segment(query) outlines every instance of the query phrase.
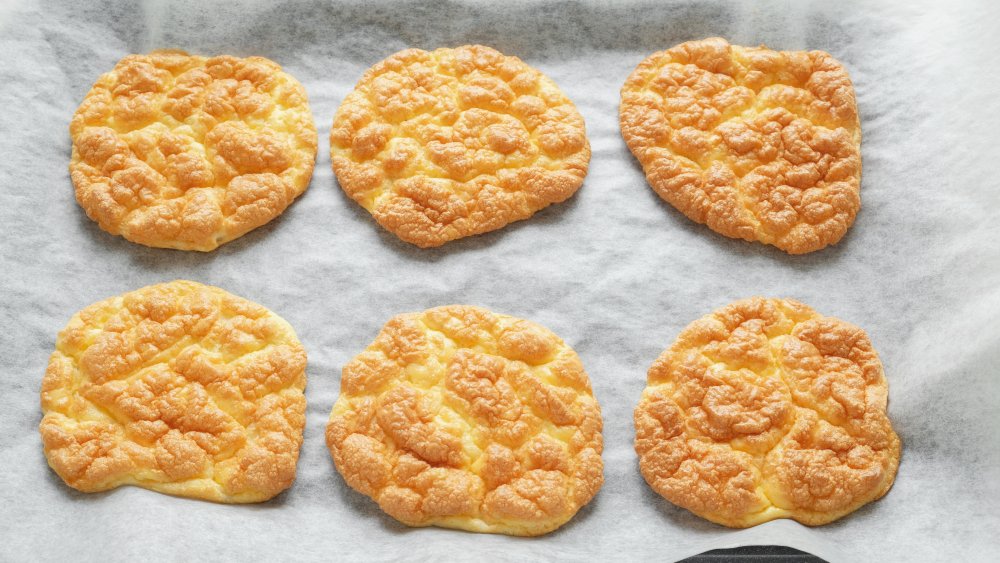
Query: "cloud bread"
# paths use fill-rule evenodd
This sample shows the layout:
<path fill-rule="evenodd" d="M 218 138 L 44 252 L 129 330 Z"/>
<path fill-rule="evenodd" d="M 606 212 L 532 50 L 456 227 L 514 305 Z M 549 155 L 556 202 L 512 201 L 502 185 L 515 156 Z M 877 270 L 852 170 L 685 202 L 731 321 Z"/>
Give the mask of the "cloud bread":
<path fill-rule="evenodd" d="M 547 205 L 567 199 L 582 185 L 591 153 L 582 116 L 554 82 L 516 57 L 505 56 L 491 48 L 477 45 L 427 51 L 411 49 L 398 52 L 369 69 L 337 110 L 331 133 L 331 158 L 338 181 L 345 193 L 371 213 L 378 223 L 403 240 L 424 248 L 437 246 L 451 240 L 499 229 L 510 222 L 526 219 Z"/>
<path fill-rule="evenodd" d="M 733 303 L 690 324 L 654 363 L 648 374 L 648 384 L 635 411 L 636 441 L 642 475 L 654 490 L 673 503 L 721 525 L 743 528 L 779 518 L 791 518 L 809 526 L 829 523 L 884 495 L 892 485 L 899 462 L 900 442 L 886 415 L 888 387 L 878 356 L 863 330 L 838 319 L 826 317 L 793 300 L 754 298 Z"/>
<path fill-rule="evenodd" d="M 210 251 L 276 218 L 309 185 L 317 150 L 317 135 L 304 87 L 275 63 L 262 57 L 237 58 L 230 56 L 204 57 L 163 49 L 146 55 L 128 55 L 97 80 L 73 117 L 70 128 L 73 145 L 70 169 L 78 203 L 103 230 L 143 245 L 186 250 Z"/>
<path fill-rule="evenodd" d="M 387 323 L 373 343 L 343 368 L 341 391 L 325 433 L 337 469 L 351 487 L 374 499 L 386 513 L 410 526 L 438 526 L 472 531 L 528 536 L 544 534 L 561 526 L 595 495 L 603 481 L 601 413 L 578 355 L 552 332 L 536 324 L 474 307 L 456 305 L 396 316 Z"/>
<path fill-rule="evenodd" d="M 720 37 L 688 42 L 647 57 L 627 79 L 621 91 L 620 121 L 623 138 L 643 168 L 650 185 L 658 195 L 693 220 L 725 236 L 773 245 L 791 254 L 809 253 L 839 241 L 850 227 L 860 206 L 861 132 L 853 88 L 846 69 L 829 54 L 821 51 L 781 51 L 733 46 Z"/>
<path fill-rule="evenodd" d="M 42 384 L 41 402 L 44 415 L 39 428 L 48 465 L 70 486 L 84 492 L 104 491 L 123 485 L 133 485 L 169 494 L 228 503 L 263 502 L 292 485 L 305 421 L 306 354 L 290 325 L 266 308 L 216 288 L 188 281 L 176 281 L 143 288 L 93 304 L 76 314 L 59 336 Z"/>

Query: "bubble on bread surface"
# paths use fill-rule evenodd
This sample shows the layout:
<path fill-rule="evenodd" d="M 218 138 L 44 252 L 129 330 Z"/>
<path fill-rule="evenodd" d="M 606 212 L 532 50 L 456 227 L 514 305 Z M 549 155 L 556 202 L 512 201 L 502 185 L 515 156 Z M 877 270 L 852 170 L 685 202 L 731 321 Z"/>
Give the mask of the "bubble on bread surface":
<path fill-rule="evenodd" d="M 343 368 L 340 395 L 332 411 L 325 437 L 338 470 L 351 487 L 375 500 L 384 512 L 410 526 L 437 526 L 483 532 L 523 535 L 540 535 L 560 527 L 596 494 L 603 481 L 601 415 L 587 376 L 576 353 L 552 332 L 533 323 L 470 306 L 448 306 L 392 318 L 372 344 Z"/>
<path fill-rule="evenodd" d="M 330 136 L 332 165 L 342 190 L 371 213 L 379 224 L 403 240 L 421 247 L 438 246 L 448 241 L 501 228 L 511 222 L 526 219 L 545 206 L 568 199 L 581 186 L 589 164 L 590 149 L 582 116 L 554 82 L 516 57 L 506 56 L 491 48 L 477 45 L 427 51 L 412 49 L 398 52 L 369 69 L 342 103 L 335 116 Z"/>
<path fill-rule="evenodd" d="M 754 298 L 735 302 L 690 324 L 649 369 L 647 386 L 634 413 L 636 444 L 641 473 L 652 488 L 671 502 L 713 522 L 732 527 L 748 527 L 778 518 L 791 518 L 810 526 L 829 523 L 884 495 L 892 485 L 899 462 L 900 442 L 886 414 L 888 385 L 876 353 L 863 330 L 838 319 L 826 317 L 793 300 Z"/>
<path fill-rule="evenodd" d="M 308 186 L 314 166 L 318 138 L 303 86 L 275 63 L 262 57 L 196 56 L 179 51 L 154 51 L 147 55 L 127 55 L 93 85 L 73 117 L 70 128 L 73 145 L 70 169 L 78 203 L 103 230 L 143 245 L 188 250 L 209 251 L 277 218 Z"/>
<path fill-rule="evenodd" d="M 51 468 L 70 486 L 84 492 L 98 492 L 129 484 L 173 495 L 230 503 L 263 502 L 292 485 L 305 421 L 306 353 L 288 324 L 266 308 L 214 287 L 181 280 L 147 287 L 93 304 L 77 313 L 59 335 L 42 383 L 41 400 L 43 415 L 40 428 L 44 452 Z"/>
<path fill-rule="evenodd" d="M 623 138 L 643 168 L 648 181 L 656 193 L 691 219 L 727 237 L 763 242 L 792 254 L 809 253 L 840 241 L 852 224 L 860 207 L 861 131 L 853 87 L 846 69 L 828 53 L 817 51 L 782 51 L 734 46 L 719 38 L 684 43 L 649 56 L 630 74 L 621 91 L 620 122 Z"/>

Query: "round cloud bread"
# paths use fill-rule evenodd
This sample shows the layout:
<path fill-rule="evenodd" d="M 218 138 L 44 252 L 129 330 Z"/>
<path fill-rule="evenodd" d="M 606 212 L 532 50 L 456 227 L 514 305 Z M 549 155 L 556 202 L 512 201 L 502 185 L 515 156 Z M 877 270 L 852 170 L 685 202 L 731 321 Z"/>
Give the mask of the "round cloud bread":
<path fill-rule="evenodd" d="M 825 51 L 787 52 L 732 46 L 720 37 L 684 43 L 646 58 L 627 79 L 621 91 L 620 122 L 624 140 L 644 169 L 648 181 L 657 194 L 691 219 L 725 236 L 770 244 L 794 255 L 814 251 L 839 241 L 852 224 L 860 206 L 860 126 L 852 83 L 844 67 Z"/>
<path fill-rule="evenodd" d="M 582 116 L 554 82 L 516 57 L 509 57 L 483 45 L 425 51 L 412 48 L 395 54 L 369 69 L 337 110 L 331 133 L 331 154 L 334 170 L 344 192 L 371 213 L 378 223 L 404 240 L 421 247 L 433 247 L 455 239 L 499 229 L 510 222 L 526 219 L 542 208 L 570 197 L 581 185 L 588 168 L 590 149 Z"/>
<path fill-rule="evenodd" d="M 101 491 L 132 484 L 165 493 L 228 503 L 264 502 L 292 485 L 305 421 L 306 354 L 289 324 L 263 307 L 217 288 L 188 281 L 176 281 L 143 288 L 93 304 L 76 314 L 59 336 L 42 384 L 41 402 L 44 415 L 40 427 L 44 451 L 50 465 L 69 486 L 85 492 Z"/>
<path fill-rule="evenodd" d="M 70 169 L 78 203 L 103 230 L 143 245 L 186 250 L 210 251 L 276 218 L 308 186 L 315 162 L 318 138 L 303 86 L 272 61 L 260 57 L 238 58 L 230 56 L 207 58 L 178 51 L 155 51 L 147 55 L 128 55 L 96 82 L 73 117 L 70 128 L 73 145 Z"/>
<path fill-rule="evenodd" d="M 395 317 L 387 323 L 373 343 L 343 368 L 341 388 L 325 436 L 338 470 L 350 486 L 375 500 L 386 513 L 411 526 L 437 526 L 475 531 L 529 536 L 543 534 L 561 526 L 595 495 L 603 481 L 601 415 L 587 376 L 576 353 L 553 333 L 534 323 L 468 306 L 447 306 Z"/>
<path fill-rule="evenodd" d="M 809 526 L 829 523 L 886 494 L 893 482 L 899 462 L 900 442 L 886 415 L 888 387 L 879 359 L 864 331 L 843 321 L 822 315 L 793 300 L 754 298 L 735 302 L 690 324 L 649 369 L 648 384 L 635 411 L 636 445 L 642 474 L 653 489 L 668 500 L 711 521 L 730 527 L 748 527 L 778 518 L 791 518 Z"/>

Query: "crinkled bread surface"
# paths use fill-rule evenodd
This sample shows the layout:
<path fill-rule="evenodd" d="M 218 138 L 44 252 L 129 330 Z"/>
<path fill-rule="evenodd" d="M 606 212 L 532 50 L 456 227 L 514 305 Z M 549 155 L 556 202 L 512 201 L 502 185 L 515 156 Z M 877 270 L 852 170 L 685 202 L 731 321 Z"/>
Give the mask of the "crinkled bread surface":
<path fill-rule="evenodd" d="M 147 55 L 128 55 L 98 79 L 75 113 L 70 126 L 73 146 L 70 169 L 78 203 L 103 230 L 143 245 L 188 250 L 209 251 L 274 219 L 309 185 L 317 150 L 317 135 L 304 87 L 275 63 L 262 57 L 195 56 L 179 51 L 155 51 Z"/>
<path fill-rule="evenodd" d="M 623 138 L 644 169 L 648 182 L 657 194 L 693 220 L 725 236 L 770 244 L 793 255 L 810 252 L 838 242 L 850 227 L 860 207 L 861 133 L 853 86 L 845 68 L 829 54 L 821 51 L 782 51 L 734 46 L 717 37 L 704 40 L 687 42 L 647 57 L 627 79 L 621 91 L 620 122 Z"/>
<path fill-rule="evenodd" d="M 369 69 L 337 110 L 331 133 L 331 157 L 335 173 L 344 192 L 371 213 L 378 223 L 405 241 L 421 247 L 433 247 L 455 239 L 499 229 L 510 222 L 526 219 L 542 208 L 570 197 L 582 185 L 591 153 L 582 116 L 552 80 L 520 60 L 484 46 L 465 46 L 427 51 L 411 49 L 394 54 Z"/>
<path fill-rule="evenodd" d="M 437 526 L 483 532 L 530 536 L 546 533 L 564 524 L 597 493 L 603 481 L 601 413 L 578 355 L 552 332 L 534 323 L 469 306 L 448 306 L 392 318 L 373 343 L 344 367 L 340 395 L 332 412 L 325 436 L 337 468 L 350 486 L 375 500 L 386 513 L 410 526 Z"/>
<path fill-rule="evenodd" d="M 41 403 L 44 415 L 39 428 L 48 463 L 69 486 L 84 492 L 104 491 L 123 485 L 133 485 L 169 494 L 228 503 L 260 502 L 273 497 L 293 484 L 305 420 L 306 354 L 289 324 L 262 306 L 212 287 L 183 280 L 146 287 L 93 304 L 77 313 L 59 335 L 42 384 Z"/>
<path fill-rule="evenodd" d="M 671 502 L 713 522 L 732 527 L 748 527 L 778 518 L 791 518 L 809 526 L 829 523 L 884 495 L 892 485 L 899 462 L 900 442 L 886 415 L 888 386 L 878 357 L 864 330 L 835 318 L 823 316 L 793 300 L 754 298 L 735 302 L 688 325 L 648 371 L 648 384 L 634 413 L 637 449 L 642 474 L 653 489 Z"/>

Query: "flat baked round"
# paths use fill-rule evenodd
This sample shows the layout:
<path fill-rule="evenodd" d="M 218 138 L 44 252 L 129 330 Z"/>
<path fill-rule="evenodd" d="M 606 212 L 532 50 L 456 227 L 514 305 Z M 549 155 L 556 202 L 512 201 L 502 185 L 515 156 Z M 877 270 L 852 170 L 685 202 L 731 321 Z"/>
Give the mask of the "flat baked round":
<path fill-rule="evenodd" d="M 144 55 L 128 55 L 95 83 L 72 118 L 70 129 L 73 145 L 70 169 L 78 203 L 103 230 L 147 246 L 207 252 L 276 218 L 309 184 L 316 157 L 317 135 L 304 87 L 272 61 L 260 57 L 238 58 L 226 55 L 210 58 L 163 50 Z"/>
<path fill-rule="evenodd" d="M 305 421 L 306 354 L 289 324 L 264 307 L 216 288 L 188 281 L 176 281 L 147 287 L 93 304 L 77 313 L 59 336 L 42 383 L 41 402 L 44 415 L 39 428 L 48 465 L 70 486 L 84 492 L 102 491 L 129 484 L 169 494 L 228 503 L 263 502 L 292 485 Z"/>
<path fill-rule="evenodd" d="M 326 440 L 338 470 L 351 487 L 377 501 L 382 510 L 409 526 L 438 526 L 472 531 L 528 536 L 544 534 L 564 524 L 597 493 L 603 481 L 601 413 L 578 355 L 552 332 L 536 324 L 474 307 L 456 305 L 396 316 L 387 323 L 372 344 L 343 368 L 340 393 L 326 430 Z"/>
<path fill-rule="evenodd" d="M 829 54 L 821 51 L 781 51 L 733 46 L 720 37 L 688 42 L 647 57 L 627 79 L 621 91 L 620 122 L 624 140 L 643 168 L 650 185 L 658 195 L 693 220 L 725 236 L 770 244 L 792 254 L 809 253 L 841 240 L 860 208 L 861 132 L 853 88 L 846 69 Z"/>
<path fill-rule="evenodd" d="M 455 239 L 499 229 L 509 223 L 527 218 L 542 208 L 570 197 L 581 186 L 589 164 L 590 149 L 582 116 L 554 82 L 516 57 L 505 56 L 491 48 L 476 45 L 425 51 L 413 48 L 394 54 L 369 69 L 337 110 L 331 133 L 331 154 L 334 171 L 344 192 L 371 213 L 378 223 L 401 239 L 421 247 L 433 247 Z"/>
<path fill-rule="evenodd" d="M 809 526 L 829 523 L 884 495 L 892 485 L 899 462 L 900 442 L 886 415 L 888 387 L 880 362 L 864 330 L 838 319 L 823 316 L 794 300 L 754 298 L 734 302 L 688 325 L 649 370 L 647 386 L 635 411 L 636 441 L 642 475 L 655 491 L 671 502 L 713 522 L 741 529 L 779 518 L 791 518 Z"/>

